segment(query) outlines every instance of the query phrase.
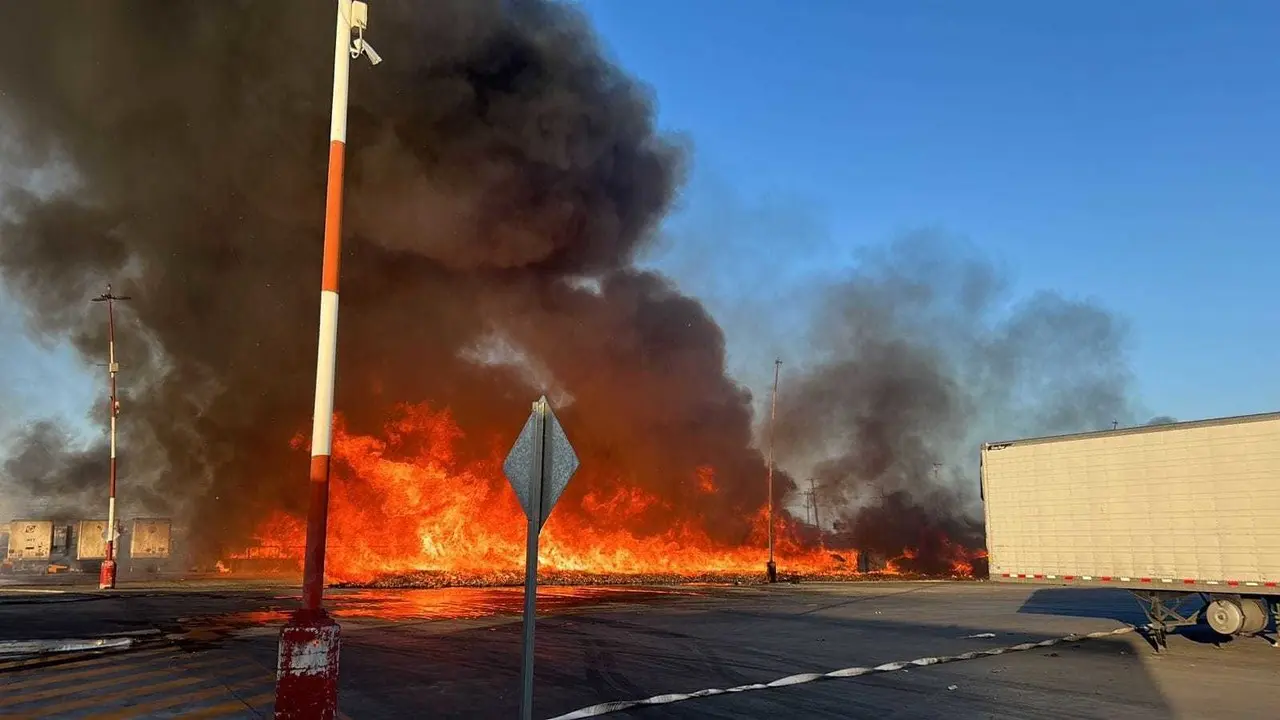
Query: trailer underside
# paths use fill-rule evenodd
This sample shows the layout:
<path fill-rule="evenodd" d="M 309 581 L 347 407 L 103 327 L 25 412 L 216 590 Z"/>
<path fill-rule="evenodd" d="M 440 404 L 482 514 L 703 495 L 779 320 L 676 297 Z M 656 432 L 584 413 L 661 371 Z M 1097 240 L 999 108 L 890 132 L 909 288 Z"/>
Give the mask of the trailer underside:
<path fill-rule="evenodd" d="M 1126 590 L 1138 601 L 1148 621 L 1142 629 L 1156 649 L 1167 649 L 1167 636 L 1179 628 L 1199 625 L 1203 621 L 1215 632 L 1224 637 L 1239 635 L 1263 635 L 1271 625 L 1273 617 L 1277 617 L 1277 604 L 1280 600 L 1280 593 L 1273 583 L 1188 583 L 1176 589 L 1155 589 L 1149 581 L 1133 582 L 1129 577 L 1116 582 L 1092 579 L 1079 581 L 1041 576 L 1011 577 L 1002 575 L 992 581 L 1013 584 Z"/>

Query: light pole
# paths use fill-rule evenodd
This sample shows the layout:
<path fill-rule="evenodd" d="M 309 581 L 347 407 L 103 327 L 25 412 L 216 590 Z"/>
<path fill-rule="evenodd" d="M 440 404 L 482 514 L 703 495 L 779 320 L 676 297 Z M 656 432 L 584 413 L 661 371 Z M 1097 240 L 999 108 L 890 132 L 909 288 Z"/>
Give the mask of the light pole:
<path fill-rule="evenodd" d="M 117 374 L 119 369 L 115 356 L 114 325 L 114 301 L 131 300 L 130 296 L 115 296 L 109 283 L 104 294 L 90 300 L 94 302 L 105 302 L 108 310 L 108 366 L 110 394 L 109 400 L 110 426 L 110 446 L 108 512 L 106 535 L 105 557 L 100 569 L 99 589 L 114 589 L 116 584 L 117 566 L 115 558 L 117 473 L 117 420 L 120 408 L 117 393 Z"/>
<path fill-rule="evenodd" d="M 338 287 L 341 245 L 341 225 L 350 60 L 363 54 L 376 66 L 382 59 L 362 38 L 368 22 L 368 5 L 358 0 L 338 0 L 334 54 L 333 88 L 324 232 L 318 351 L 311 446 L 310 491 L 301 607 L 280 632 L 275 709 L 276 718 L 331 720 L 337 712 L 337 681 L 339 646 L 339 626 L 322 608 L 330 471 L 333 401 L 336 370 Z"/>
<path fill-rule="evenodd" d="M 768 449 L 767 487 L 768 497 L 768 559 L 766 568 L 768 581 L 772 583 L 776 582 L 776 566 L 774 554 L 774 500 L 773 485 L 774 463 L 774 427 L 776 420 L 776 409 L 780 368 L 782 363 L 781 359 L 776 359 L 774 364 L 775 368 L 769 428 Z"/>

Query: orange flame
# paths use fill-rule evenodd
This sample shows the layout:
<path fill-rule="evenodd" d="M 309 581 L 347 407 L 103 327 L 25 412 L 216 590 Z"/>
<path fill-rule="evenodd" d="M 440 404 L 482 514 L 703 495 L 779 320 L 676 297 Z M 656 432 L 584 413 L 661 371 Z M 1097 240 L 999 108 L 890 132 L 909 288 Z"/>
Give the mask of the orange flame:
<path fill-rule="evenodd" d="M 526 522 L 518 501 L 501 470 L 501 457 L 471 464 L 460 461 L 455 447 L 463 435 L 449 413 L 421 405 L 405 406 L 386 427 L 383 438 L 348 433 L 340 417 L 334 428 L 334 474 L 331 490 L 326 571 L 328 581 L 366 583 L 385 575 L 423 571 L 472 576 L 520 573 L 523 569 Z M 650 508 L 671 508 L 661 498 L 633 486 L 602 487 L 597 483 L 576 501 L 562 499 L 542 532 L 538 561 L 543 571 L 608 575 L 696 577 L 711 574 L 762 574 L 766 548 L 767 508 L 757 511 L 745 546 L 727 547 L 713 541 L 695 519 L 672 514 L 672 524 L 657 535 L 635 533 L 636 519 Z M 779 567 L 800 575 L 854 574 L 856 552 L 832 553 L 821 547 L 804 547 L 791 517 L 780 513 L 775 519 L 775 546 Z M 240 559 L 300 559 L 305 539 L 305 522 L 278 510 L 260 525 L 256 545 L 231 556 Z M 699 493 L 717 493 L 715 468 L 699 467 L 689 481 Z"/>

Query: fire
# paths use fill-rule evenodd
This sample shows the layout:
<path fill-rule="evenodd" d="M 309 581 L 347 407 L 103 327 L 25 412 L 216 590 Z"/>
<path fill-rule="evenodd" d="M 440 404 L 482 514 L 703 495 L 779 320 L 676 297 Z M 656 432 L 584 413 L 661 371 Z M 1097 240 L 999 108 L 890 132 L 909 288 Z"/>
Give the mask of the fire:
<path fill-rule="evenodd" d="M 472 464 L 461 461 L 455 448 L 464 435 L 448 412 L 419 405 L 403 407 L 380 438 L 349 433 L 339 418 L 333 441 L 335 465 L 331 499 L 326 574 L 331 581 L 361 583 L 389 573 L 423 571 L 481 575 L 515 572 L 523 569 L 525 517 L 502 472 L 500 456 Z M 667 508 L 666 501 L 637 487 L 597 482 L 575 502 L 563 498 L 545 527 L 540 545 L 540 565 L 545 571 L 621 575 L 699 575 L 707 573 L 761 573 L 768 517 L 763 507 L 754 519 L 752 534 L 743 548 L 716 545 L 694 519 L 677 517 L 662 533 L 641 535 L 635 531 L 636 519 L 649 510 Z M 820 548 L 804 549 L 788 517 L 778 514 L 775 526 L 776 555 L 790 569 L 831 573 L 852 566 L 857 556 L 846 551 L 838 558 Z M 279 511 L 263 522 L 257 534 L 257 546 L 235 555 L 239 558 L 298 557 L 306 538 L 304 521 Z M 715 469 L 700 466 L 689 480 L 700 493 L 716 493 Z"/>
<path fill-rule="evenodd" d="M 943 574 L 955 577 L 980 577 L 986 574 L 986 551 L 967 548 L 940 533 L 934 532 L 923 538 L 922 546 L 927 547 L 928 553 L 922 553 L 922 548 L 906 548 L 900 556 L 889 561 L 888 566 L 896 574 L 921 574 L 932 575 Z"/>
<path fill-rule="evenodd" d="M 368 583 L 385 576 L 419 572 L 435 573 L 451 578 L 449 584 L 463 584 L 456 578 L 511 579 L 523 573 L 526 519 L 503 473 L 499 449 L 487 461 L 461 461 L 457 448 L 464 435 L 448 411 L 417 405 L 402 407 L 380 438 L 349 433 L 340 417 L 335 426 L 326 576 L 331 582 Z M 610 482 L 585 459 L 575 483 L 587 483 L 588 492 L 563 497 L 544 528 L 538 557 L 542 572 L 578 577 L 621 576 L 700 578 L 712 575 L 762 575 L 767 541 L 767 509 L 763 507 L 752 518 L 751 533 L 740 547 L 714 543 L 696 517 L 681 516 L 667 500 L 622 482 Z M 775 552 L 780 568 L 791 574 L 826 577 L 856 574 L 857 553 L 849 550 L 834 552 L 801 541 L 794 519 L 780 512 L 775 519 Z M 289 559 L 298 565 L 305 540 L 305 522 L 284 512 L 276 512 L 260 525 L 254 546 L 232 556 L 238 559 Z M 698 467 L 687 480 L 698 493 L 715 494 L 718 488 L 715 468 Z M 656 510 L 670 516 L 671 522 L 658 534 L 638 532 L 639 518 Z M 909 563 L 890 562 L 885 573 L 909 572 Z M 963 551 L 957 550 L 954 566 L 961 574 Z"/>

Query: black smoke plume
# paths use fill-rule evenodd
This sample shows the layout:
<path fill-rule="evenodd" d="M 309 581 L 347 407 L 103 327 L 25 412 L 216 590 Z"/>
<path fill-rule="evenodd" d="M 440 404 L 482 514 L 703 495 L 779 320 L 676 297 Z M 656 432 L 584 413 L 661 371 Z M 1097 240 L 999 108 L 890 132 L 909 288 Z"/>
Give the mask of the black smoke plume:
<path fill-rule="evenodd" d="M 960 242 L 923 231 L 865 255 L 853 275 L 827 289 L 811 335 L 812 361 L 788 380 L 778 404 L 778 446 L 783 461 L 794 470 L 806 469 L 815 482 L 820 505 L 836 512 L 836 539 L 890 559 L 906 547 L 920 550 L 909 568 L 932 572 L 947 570 L 947 540 L 975 548 L 983 547 L 978 471 L 979 442 L 1109 428 L 1114 420 L 1131 421 L 1126 325 L 1093 304 L 1042 293 L 1010 306 L 1007 283 L 995 268 Z"/>
<path fill-rule="evenodd" d="M 751 396 L 725 374 L 724 334 L 702 305 L 636 263 L 684 181 L 685 148 L 655 129 L 652 98 L 605 57 L 581 14 L 569 5 L 533 0 L 386 0 L 373 5 L 369 38 L 386 60 L 376 68 L 353 64 L 337 406 L 354 432 L 376 432 L 398 403 L 423 401 L 450 408 L 476 457 L 511 439 L 539 390 L 572 401 L 559 410 L 587 467 L 614 469 L 575 480 L 565 501 L 604 483 L 638 484 L 663 498 L 663 506 L 635 520 L 637 533 L 667 527 L 675 512 L 698 518 L 716 539 L 741 543 L 763 501 L 763 460 L 753 446 Z M 122 483 L 125 512 L 174 513 L 189 518 L 204 551 L 242 540 L 269 510 L 303 508 L 307 459 L 289 441 L 310 426 L 331 86 L 333 6 L 299 0 L 146 3 L 115 0 L 69 0 L 8 6 L 0 33 L 0 158 L 6 170 L 0 229 L 0 272 L 41 336 L 69 338 L 87 364 L 104 362 L 105 318 L 88 300 L 108 281 L 135 298 L 121 309 Z M 1009 310 L 1000 276 L 988 264 L 918 236 L 866 260 L 853 277 L 828 289 L 801 363 L 788 363 L 779 411 L 777 445 L 784 465 L 815 477 L 824 513 L 839 507 L 833 540 L 888 554 L 916 546 L 922 569 L 945 554 L 946 539 L 979 546 L 976 462 L 978 440 L 1128 424 L 1122 325 L 1092 305 L 1043 294 Z M 68 446 L 63 430 L 37 423 L 11 438 L 4 473 L 28 495 L 94 513 L 105 448 Z M 715 467 L 719 493 L 699 493 L 693 478 L 702 467 Z M 477 362 L 496 346 L 524 362 Z M 779 497 L 795 487 L 780 473 Z"/>
<path fill-rule="evenodd" d="M 685 153 L 681 144 L 655 130 L 652 98 L 604 56 L 581 13 L 570 6 L 537 0 L 386 0 L 373 4 L 369 38 L 385 59 L 376 69 L 353 63 L 337 407 L 357 433 L 377 430 L 395 403 L 426 401 L 449 408 L 483 454 L 495 434 L 510 438 L 536 395 L 522 367 L 468 360 L 496 338 L 538 365 L 573 403 L 560 411 L 586 463 L 603 464 L 700 517 L 717 537 L 734 542 L 746 536 L 749 512 L 763 503 L 761 456 L 753 448 L 749 394 L 725 376 L 723 333 L 698 303 L 634 264 L 682 183 Z M 7 188 L 0 238 L 0 273 L 34 316 L 34 332 L 69 337 L 87 362 L 103 362 L 105 322 L 86 302 L 109 281 L 135 298 L 121 310 L 122 453 L 130 465 L 121 482 L 152 491 L 124 495 L 148 512 L 188 512 L 205 545 L 245 536 L 268 509 L 303 507 L 307 458 L 289 447 L 292 436 L 310 427 L 333 52 L 333 4 L 298 0 L 151 3 L 114 0 L 13 3 L 0 30 L 0 153 L 18 181 Z M 53 485 L 20 458 L 12 481 L 73 497 L 99 478 L 64 472 Z M 715 466 L 723 491 L 710 501 L 689 490 L 695 470 Z"/>

